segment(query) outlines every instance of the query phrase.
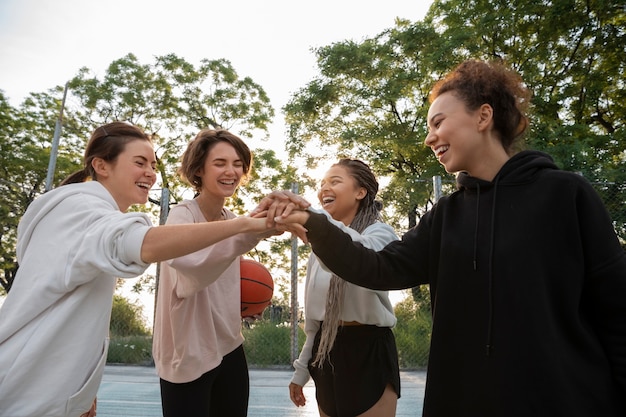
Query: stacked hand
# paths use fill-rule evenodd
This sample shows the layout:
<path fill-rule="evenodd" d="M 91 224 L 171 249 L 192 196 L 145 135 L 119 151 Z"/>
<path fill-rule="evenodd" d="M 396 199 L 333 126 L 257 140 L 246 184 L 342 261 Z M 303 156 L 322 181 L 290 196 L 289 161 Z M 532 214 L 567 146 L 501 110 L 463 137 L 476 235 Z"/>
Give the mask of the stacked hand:
<path fill-rule="evenodd" d="M 307 243 L 306 230 L 303 225 L 308 219 L 309 215 L 306 209 L 310 207 L 310 203 L 300 196 L 289 191 L 274 191 L 262 199 L 254 210 L 249 215 L 253 217 L 265 217 L 267 222 L 267 226 L 282 232 L 287 231 L 293 233 Z"/>

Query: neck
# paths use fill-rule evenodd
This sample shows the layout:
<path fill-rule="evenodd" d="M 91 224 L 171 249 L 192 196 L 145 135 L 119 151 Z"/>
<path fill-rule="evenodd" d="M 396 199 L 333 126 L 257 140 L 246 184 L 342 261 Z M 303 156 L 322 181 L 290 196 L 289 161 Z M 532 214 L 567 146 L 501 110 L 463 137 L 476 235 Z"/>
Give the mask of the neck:
<path fill-rule="evenodd" d="M 196 199 L 197 202 L 203 215 L 207 221 L 216 221 L 224 219 L 223 206 L 224 208 L 224 200 L 218 201 L 216 199 L 212 199 L 201 193 Z"/>

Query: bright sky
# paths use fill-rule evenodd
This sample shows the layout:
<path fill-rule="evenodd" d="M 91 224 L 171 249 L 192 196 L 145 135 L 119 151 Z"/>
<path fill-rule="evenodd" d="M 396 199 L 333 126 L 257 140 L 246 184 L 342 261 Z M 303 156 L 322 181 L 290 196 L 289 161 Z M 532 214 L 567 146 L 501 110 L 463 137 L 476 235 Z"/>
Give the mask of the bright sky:
<path fill-rule="evenodd" d="M 29 93 L 46 91 L 58 85 L 62 86 L 85 66 L 101 77 L 110 63 L 132 52 L 142 64 L 154 64 L 153 57 L 173 53 L 196 65 L 204 58 L 229 60 L 241 78 L 247 75 L 264 88 L 277 112 L 270 133 L 270 143 L 258 146 L 273 148 L 277 152 L 283 151 L 284 123 L 280 110 L 293 94 L 316 75 L 316 63 L 311 49 L 346 40 L 359 41 L 395 26 L 395 19 L 422 20 L 433 0 L 321 0 L 306 2 L 295 0 L 229 0 L 220 2 L 195 0 L 0 0 L 0 88 L 13 106 L 18 106 Z M 152 305 L 149 298 L 144 312 L 151 323 Z"/>
<path fill-rule="evenodd" d="M 310 3 L 293 0 L 231 0 L 227 1 L 175 0 L 0 0 L 0 88 L 16 107 L 28 93 L 45 91 L 72 79 L 81 67 L 91 68 L 100 78 L 111 62 L 130 53 L 134 53 L 142 64 L 154 64 L 153 57 L 173 53 L 196 65 L 202 58 L 230 60 L 240 77 L 249 76 L 264 88 L 278 114 L 269 133 L 273 149 L 282 151 L 282 139 L 285 129 L 280 110 L 294 92 L 307 84 L 316 74 L 315 58 L 310 49 L 349 39 L 359 41 L 393 27 L 396 17 L 417 21 L 422 19 L 433 0 L 318 0 Z"/>

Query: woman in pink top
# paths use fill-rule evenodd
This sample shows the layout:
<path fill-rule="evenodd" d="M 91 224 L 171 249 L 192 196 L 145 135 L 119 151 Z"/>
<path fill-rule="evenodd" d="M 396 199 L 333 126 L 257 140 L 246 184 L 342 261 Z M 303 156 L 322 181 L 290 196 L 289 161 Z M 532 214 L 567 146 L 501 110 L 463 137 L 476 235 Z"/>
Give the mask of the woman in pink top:
<path fill-rule="evenodd" d="M 161 263 L 153 346 L 153 354 L 160 381 L 163 416 L 207 417 L 212 416 L 247 416 L 249 381 L 247 364 L 242 344 L 240 305 L 240 256 L 255 247 L 262 238 L 269 237 L 267 233 L 243 233 L 191 254 Z M 181 202 L 170 210 L 167 224 L 216 222 L 237 217 L 234 213 L 224 207 L 225 200 L 232 196 L 251 168 L 252 156 L 249 149 L 241 139 L 228 131 L 207 129 L 199 132 L 184 152 L 179 173 L 196 191 L 195 198 Z"/>

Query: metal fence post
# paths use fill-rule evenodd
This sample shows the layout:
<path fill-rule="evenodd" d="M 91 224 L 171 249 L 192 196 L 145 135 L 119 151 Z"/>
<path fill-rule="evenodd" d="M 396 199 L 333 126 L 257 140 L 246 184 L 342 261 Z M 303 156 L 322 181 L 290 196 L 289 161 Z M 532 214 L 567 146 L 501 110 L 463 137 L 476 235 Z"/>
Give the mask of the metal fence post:
<path fill-rule="evenodd" d="M 433 176 L 433 189 L 434 199 L 436 203 L 441 197 L 442 195 L 442 181 L 441 176 Z"/>
<path fill-rule="evenodd" d="M 298 356 L 298 350 L 299 346 L 298 341 L 298 291 L 297 287 L 298 281 L 298 238 L 294 235 L 292 235 L 291 246 L 291 335 L 290 339 L 291 341 L 291 363 L 293 363 Z M 291 187 L 291 191 L 296 195 L 298 192 L 298 184 L 294 182 Z"/>
<path fill-rule="evenodd" d="M 167 219 L 169 212 L 169 205 L 170 193 L 169 188 L 164 188 L 161 190 L 160 207 L 159 225 L 164 225 Z M 155 281 L 154 299 L 153 320 L 153 335 L 154 333 L 154 324 L 156 316 L 157 303 L 158 299 L 158 291 L 160 272 L 160 262 L 157 262 L 156 266 Z"/>
<path fill-rule="evenodd" d="M 63 97 L 60 110 L 59 115 L 56 122 L 54 134 L 52 144 L 46 180 L 45 187 L 46 192 L 51 190 L 56 166 L 57 155 L 62 127 L 63 119 L 63 115 L 64 109 L 68 88 L 69 83 L 66 83 L 65 85 Z"/>

